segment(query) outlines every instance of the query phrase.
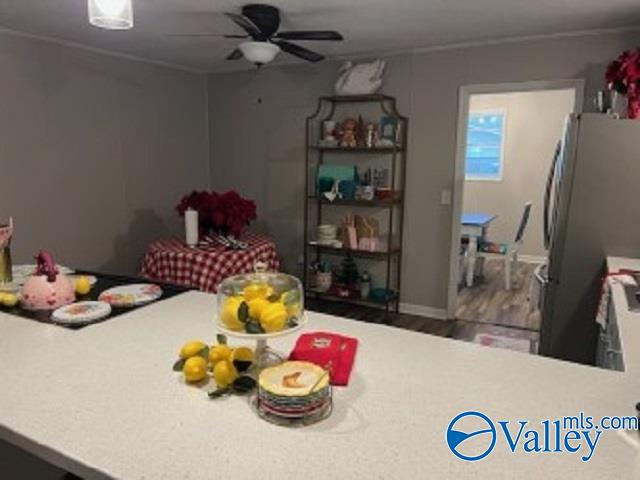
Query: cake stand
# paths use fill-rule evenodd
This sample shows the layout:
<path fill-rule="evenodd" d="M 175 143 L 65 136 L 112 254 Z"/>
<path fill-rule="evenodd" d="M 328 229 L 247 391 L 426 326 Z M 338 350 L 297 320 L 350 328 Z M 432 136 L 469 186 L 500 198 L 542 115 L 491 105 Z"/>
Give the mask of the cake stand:
<path fill-rule="evenodd" d="M 255 341 L 255 365 L 259 371 L 276 363 L 280 363 L 284 361 L 283 356 L 267 345 L 268 340 L 274 338 L 290 335 L 300 330 L 307 322 L 307 316 L 304 312 L 303 315 L 299 318 L 296 326 L 284 329 L 280 331 L 267 333 L 260 333 L 256 334 L 233 330 L 229 329 L 217 319 L 217 327 L 220 332 L 230 337 L 253 341 Z M 276 362 L 270 363 L 269 358 L 276 358 Z"/>

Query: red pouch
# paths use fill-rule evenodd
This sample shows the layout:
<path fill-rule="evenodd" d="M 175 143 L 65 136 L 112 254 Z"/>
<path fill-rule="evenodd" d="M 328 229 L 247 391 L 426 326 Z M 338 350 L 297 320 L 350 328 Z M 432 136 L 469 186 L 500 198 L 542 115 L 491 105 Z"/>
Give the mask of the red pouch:
<path fill-rule="evenodd" d="M 348 385 L 351 372 L 352 371 L 359 340 L 332 333 L 320 332 L 302 334 L 298 339 L 294 348 L 289 357 L 290 360 L 294 360 L 307 361 L 315 364 L 329 371 L 332 385 Z"/>

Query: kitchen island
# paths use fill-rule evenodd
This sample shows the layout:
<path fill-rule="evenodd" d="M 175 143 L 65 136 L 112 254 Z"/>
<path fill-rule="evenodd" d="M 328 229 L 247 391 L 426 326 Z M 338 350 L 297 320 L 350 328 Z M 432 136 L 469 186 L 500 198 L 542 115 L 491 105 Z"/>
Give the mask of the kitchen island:
<path fill-rule="evenodd" d="M 170 370 L 182 342 L 197 338 L 212 342 L 215 336 L 215 297 L 203 293 L 189 292 L 75 332 L 0 313 L 0 438 L 83 478 L 160 479 L 382 478 L 386 479 L 417 478 L 504 478 L 623 479 L 640 477 L 639 451 L 619 432 L 604 432 L 591 460 L 583 462 L 577 454 L 511 452 L 501 437 L 490 455 L 480 461 L 466 462 L 453 455 L 446 443 L 446 429 L 453 418 L 466 410 L 480 411 L 495 420 L 502 420 L 535 422 L 585 412 L 598 418 L 605 415 L 635 415 L 634 405 L 640 400 L 639 350 L 627 357 L 628 372 L 611 371 L 311 312 L 305 331 L 331 331 L 359 338 L 360 344 L 350 386 L 334 388 L 334 413 L 325 421 L 302 428 L 284 428 L 265 422 L 253 412 L 246 397 L 227 397 L 210 401 L 202 389 L 185 385 L 181 375 Z M 282 353 L 291 350 L 295 335 L 272 340 L 271 345 Z M 623 333 L 631 338 L 640 331 L 640 315 L 628 315 L 618 321 L 638 321 Z M 620 292 L 614 286 L 614 299 L 620 302 Z"/>

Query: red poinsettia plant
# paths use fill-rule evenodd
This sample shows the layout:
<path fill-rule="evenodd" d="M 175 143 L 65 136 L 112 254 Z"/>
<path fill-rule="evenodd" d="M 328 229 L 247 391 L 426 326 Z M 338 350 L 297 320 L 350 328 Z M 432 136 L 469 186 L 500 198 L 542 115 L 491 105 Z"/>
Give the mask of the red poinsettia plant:
<path fill-rule="evenodd" d="M 246 226 L 256 219 L 256 206 L 254 201 L 242 197 L 236 191 L 232 190 L 222 194 L 212 191 L 194 191 L 182 198 L 176 208 L 178 213 L 183 217 L 186 210 L 191 209 L 198 211 L 199 226 L 202 232 L 207 233 L 212 232 L 239 237 Z"/>
<path fill-rule="evenodd" d="M 640 47 L 636 49 L 625 51 L 615 60 L 610 63 L 607 68 L 605 77 L 609 88 L 627 96 L 629 107 L 629 118 L 637 118 L 640 114 Z"/>

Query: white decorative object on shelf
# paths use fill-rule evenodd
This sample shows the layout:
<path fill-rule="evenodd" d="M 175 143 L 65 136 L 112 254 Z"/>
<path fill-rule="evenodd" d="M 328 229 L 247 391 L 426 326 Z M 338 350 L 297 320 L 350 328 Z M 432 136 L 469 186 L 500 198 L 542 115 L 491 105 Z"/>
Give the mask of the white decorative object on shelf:
<path fill-rule="evenodd" d="M 334 87 L 336 95 L 360 95 L 373 94 L 381 87 L 385 66 L 385 61 L 379 59 L 369 63 L 354 64 L 350 61 L 345 62 L 339 70 L 340 75 Z"/>

